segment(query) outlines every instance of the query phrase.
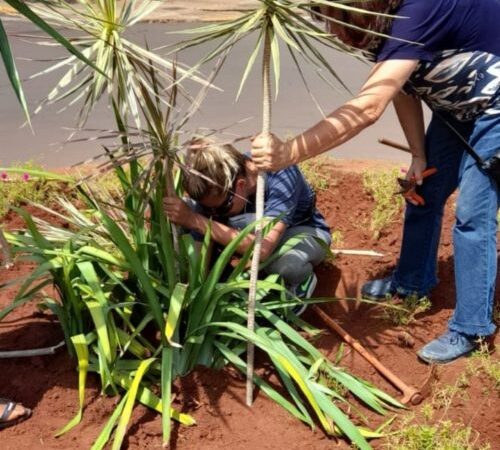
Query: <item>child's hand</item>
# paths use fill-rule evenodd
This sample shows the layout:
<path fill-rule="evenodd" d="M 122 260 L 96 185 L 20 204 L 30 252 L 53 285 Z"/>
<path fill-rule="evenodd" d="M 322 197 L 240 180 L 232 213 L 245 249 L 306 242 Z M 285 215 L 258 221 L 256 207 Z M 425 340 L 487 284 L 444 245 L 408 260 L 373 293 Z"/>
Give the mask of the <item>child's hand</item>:
<path fill-rule="evenodd" d="M 163 202 L 164 210 L 170 221 L 176 224 L 190 229 L 190 226 L 193 222 L 192 218 L 194 213 L 190 207 L 181 199 L 177 197 L 164 197 Z"/>

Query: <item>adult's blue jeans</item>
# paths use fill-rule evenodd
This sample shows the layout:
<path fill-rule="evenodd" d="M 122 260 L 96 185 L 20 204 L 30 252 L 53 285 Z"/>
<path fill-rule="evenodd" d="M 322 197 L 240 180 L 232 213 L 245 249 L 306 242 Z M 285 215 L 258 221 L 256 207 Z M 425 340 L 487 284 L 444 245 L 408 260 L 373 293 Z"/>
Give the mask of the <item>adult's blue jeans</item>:
<path fill-rule="evenodd" d="M 292 238 L 300 235 L 300 241 L 298 243 L 278 257 L 265 267 L 264 271 L 270 274 L 272 273 L 280 275 L 288 288 L 293 289 L 301 283 L 311 275 L 313 271 L 313 267 L 323 261 L 327 253 L 327 248 L 331 243 L 331 236 L 327 231 L 310 226 L 298 225 L 299 226 L 288 227 L 282 237 L 275 251 L 276 252 Z M 237 229 L 243 229 L 249 224 L 255 221 L 255 214 L 251 213 L 247 213 L 228 218 L 228 225 Z"/>
<path fill-rule="evenodd" d="M 495 330 L 493 319 L 494 296 L 497 267 L 497 213 L 499 205 L 499 190 L 494 180 L 481 170 L 470 155 L 464 151 L 464 146 L 439 117 L 433 117 L 426 134 L 427 167 L 436 167 L 438 172 L 425 180 L 418 190 L 426 202 L 425 206 L 406 205 L 403 239 L 399 262 L 392 276 L 393 287 L 401 293 L 415 293 L 426 296 L 437 283 L 437 256 L 440 237 L 444 206 L 449 196 L 459 187 L 456 211 L 456 221 L 453 233 L 456 293 L 456 307 L 448 329 L 468 335 L 485 336 L 493 334 Z M 484 115 L 473 122 L 462 123 L 446 118 L 452 125 L 470 144 L 483 159 L 487 159 L 500 150 L 500 115 Z"/>

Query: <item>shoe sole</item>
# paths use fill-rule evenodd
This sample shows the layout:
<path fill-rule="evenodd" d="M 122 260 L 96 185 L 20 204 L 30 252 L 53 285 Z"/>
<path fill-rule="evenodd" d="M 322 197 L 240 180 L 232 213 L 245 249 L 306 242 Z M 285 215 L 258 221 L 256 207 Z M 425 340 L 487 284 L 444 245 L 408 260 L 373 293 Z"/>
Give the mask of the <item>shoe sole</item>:
<path fill-rule="evenodd" d="M 15 419 L 9 420 L 2 422 L 0 422 L 0 430 L 3 429 L 20 424 L 22 422 L 28 419 L 32 416 L 32 410 L 27 408 L 25 408 L 25 412 L 20 416 Z"/>
<path fill-rule="evenodd" d="M 306 293 L 305 298 L 306 299 L 311 298 L 312 294 L 313 294 L 317 286 L 318 280 L 316 275 L 314 275 L 310 285 Z"/>
<path fill-rule="evenodd" d="M 427 358 L 421 355 L 417 352 L 417 357 L 424 362 L 431 365 L 433 364 L 440 365 L 446 365 L 454 362 L 463 357 L 467 357 L 471 355 L 478 348 L 475 348 L 471 350 L 452 359 L 446 360 L 439 360 L 435 359 Z"/>

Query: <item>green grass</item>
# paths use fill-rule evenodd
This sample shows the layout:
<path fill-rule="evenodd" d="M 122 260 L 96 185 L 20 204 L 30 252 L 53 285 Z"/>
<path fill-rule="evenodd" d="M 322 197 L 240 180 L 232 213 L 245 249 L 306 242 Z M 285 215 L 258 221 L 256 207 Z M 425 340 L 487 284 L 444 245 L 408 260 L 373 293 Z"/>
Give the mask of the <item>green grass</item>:
<path fill-rule="evenodd" d="M 342 246 L 344 242 L 344 238 L 343 233 L 339 230 L 335 230 L 331 233 L 332 245 L 333 247 L 338 248 Z"/>
<path fill-rule="evenodd" d="M 73 187 L 69 188 L 68 184 L 42 177 L 31 176 L 28 172 L 35 171 L 43 171 L 43 167 L 32 161 L 22 163 L 16 163 L 9 168 L 14 169 L 18 169 L 22 172 L 17 174 L 0 171 L 0 197 L 2 200 L 0 203 L 0 217 L 5 216 L 11 207 L 17 207 L 27 203 L 38 203 L 48 206 L 56 202 L 57 197 L 63 194 L 71 199 L 75 199 L 78 193 Z M 88 186 L 94 191 L 104 191 L 109 193 L 112 197 L 116 199 L 120 198 L 123 194 L 120 189 L 120 182 L 114 172 L 108 172 L 92 178 L 87 182 Z"/>
<path fill-rule="evenodd" d="M 299 164 L 300 169 L 304 175 L 307 181 L 316 192 L 323 190 L 327 190 L 331 188 L 330 179 L 330 174 L 328 174 L 326 169 L 329 165 L 331 158 L 325 156 L 321 156 L 316 158 L 305 161 Z"/>
<path fill-rule="evenodd" d="M 479 434 L 470 427 L 460 423 L 453 422 L 449 420 L 443 420 L 433 424 L 414 424 L 408 419 L 402 424 L 399 431 L 388 437 L 387 441 L 384 448 L 392 450 L 473 450 L 487 450 L 492 448 L 489 444 L 480 445 L 478 442 L 479 438 Z"/>
<path fill-rule="evenodd" d="M 382 313 L 382 318 L 387 321 L 396 326 L 407 325 L 416 321 L 416 316 L 429 310 L 432 304 L 428 297 L 419 297 L 416 295 L 409 295 L 402 300 L 401 303 L 385 308 Z M 392 298 L 389 296 L 387 300 L 391 302 Z"/>
<path fill-rule="evenodd" d="M 414 413 L 407 415 L 398 425 L 398 429 L 389 435 L 384 444 L 384 448 L 402 450 L 491 450 L 490 444 L 479 444 L 480 434 L 472 428 L 459 421 L 453 421 L 448 418 L 448 413 L 456 397 L 466 402 L 470 399 L 467 392 L 468 382 L 468 377 L 465 372 L 459 376 L 454 384 L 443 386 L 436 390 L 431 399 L 422 406 L 420 412 L 423 419 L 417 419 Z"/>
<path fill-rule="evenodd" d="M 473 353 L 468 361 L 467 368 L 467 374 L 470 376 L 484 375 L 492 384 L 497 393 L 500 393 L 500 362 L 494 353 L 491 352 L 486 343 L 482 343 L 477 351 Z"/>
<path fill-rule="evenodd" d="M 398 188 L 396 180 L 400 173 L 396 168 L 388 171 L 368 171 L 363 174 L 363 185 L 366 191 L 372 196 L 375 203 L 370 224 L 370 228 L 373 232 L 374 239 L 378 239 L 384 228 L 391 224 L 402 211 L 404 204 L 404 200 L 402 196 L 396 194 Z"/>
<path fill-rule="evenodd" d="M 452 406 L 453 402 L 457 397 L 462 399 L 466 401 L 471 400 L 466 391 L 468 386 L 467 382 L 463 374 L 458 377 L 456 382 L 451 385 L 446 385 L 439 388 L 434 394 L 432 398 L 432 405 L 434 409 L 442 411 L 442 416 L 444 417 Z"/>
<path fill-rule="evenodd" d="M 469 402 L 471 398 L 468 391 L 470 381 L 482 374 L 490 374 L 495 371 L 491 367 L 498 367 L 498 362 L 492 358 L 489 352 L 483 347 L 472 355 L 468 362 L 467 367 L 456 379 L 455 383 L 441 386 L 435 390 L 431 398 L 426 401 L 420 408 L 419 414 L 411 413 L 405 416 L 397 425 L 393 426 L 393 432 L 389 434 L 384 444 L 384 448 L 402 450 L 491 450 L 490 444 L 479 444 L 480 436 L 478 432 L 460 421 L 451 420 L 449 413 L 455 402 Z M 494 375 L 491 379 L 495 383 Z M 483 395 L 489 395 L 486 391 Z"/>
<path fill-rule="evenodd" d="M 0 203 L 0 217 L 4 216 L 12 206 L 19 206 L 26 202 L 42 203 L 46 204 L 53 200 L 62 187 L 59 182 L 51 181 L 41 178 L 35 178 L 28 175 L 27 173 L 18 175 L 8 174 L 5 172 L 0 172 L 0 197 L 2 200 Z M 33 170 L 39 170 L 42 168 L 32 161 L 24 163 L 19 163 L 12 166 L 14 168 L 28 171 Z"/>

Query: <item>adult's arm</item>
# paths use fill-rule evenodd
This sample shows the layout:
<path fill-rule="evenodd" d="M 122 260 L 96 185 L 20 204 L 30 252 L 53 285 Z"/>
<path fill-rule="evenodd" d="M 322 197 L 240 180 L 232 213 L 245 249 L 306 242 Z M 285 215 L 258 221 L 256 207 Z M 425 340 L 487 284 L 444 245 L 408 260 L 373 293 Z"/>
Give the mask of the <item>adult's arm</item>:
<path fill-rule="evenodd" d="M 252 141 L 252 159 L 259 170 L 270 170 L 275 171 L 293 164 L 303 161 L 341 145 L 378 120 L 390 102 L 394 99 L 417 65 L 419 60 L 406 60 L 388 60 L 376 64 L 371 71 L 367 80 L 357 96 L 334 111 L 327 117 L 303 133 L 286 142 L 282 142 L 273 135 L 259 135 Z"/>
<path fill-rule="evenodd" d="M 172 222 L 185 228 L 199 233 L 204 235 L 209 227 L 209 219 L 206 217 L 192 210 L 187 204 L 177 197 L 166 197 L 164 200 L 164 211 Z M 270 256 L 278 244 L 287 227 L 284 222 L 278 221 L 263 239 L 261 249 L 261 260 L 264 261 Z M 240 231 L 222 223 L 212 220 L 211 227 L 211 238 L 220 244 L 226 246 L 234 240 L 238 235 Z M 255 238 L 254 234 L 249 234 L 240 244 L 237 249 L 238 254 L 244 254 L 252 244 Z"/>
<path fill-rule="evenodd" d="M 410 148 L 413 157 L 425 157 L 425 131 L 423 115 L 422 102 L 420 98 L 400 92 L 395 97 L 393 101 L 398 118 Z"/>
<path fill-rule="evenodd" d="M 425 150 L 425 129 L 423 115 L 422 102 L 419 98 L 399 92 L 396 96 L 393 101 L 398 118 L 410 148 L 412 156 L 412 161 L 407 174 L 407 178 L 415 177 L 417 184 L 422 184 L 422 173 L 427 164 Z"/>

